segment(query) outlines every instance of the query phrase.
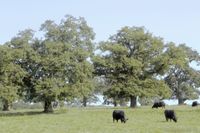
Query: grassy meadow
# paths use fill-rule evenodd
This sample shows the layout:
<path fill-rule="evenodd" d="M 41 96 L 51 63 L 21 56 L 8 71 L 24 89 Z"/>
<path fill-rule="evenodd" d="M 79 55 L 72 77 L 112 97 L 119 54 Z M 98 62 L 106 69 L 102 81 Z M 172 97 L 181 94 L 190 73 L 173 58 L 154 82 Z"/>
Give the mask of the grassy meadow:
<path fill-rule="evenodd" d="M 41 113 L 41 110 L 19 110 L 8 112 L 0 112 L 0 133 L 200 133 L 200 107 L 193 108 L 189 106 L 167 106 L 166 109 L 174 109 L 178 118 L 178 123 L 170 122 L 166 122 L 164 115 L 164 109 L 153 109 L 149 106 L 132 109 L 130 108 L 70 108 L 57 110 L 56 109 L 54 113 L 48 114 Z M 125 124 L 120 122 L 116 123 L 113 123 L 112 118 L 112 111 L 115 109 L 123 109 L 125 112 L 129 120 Z"/>

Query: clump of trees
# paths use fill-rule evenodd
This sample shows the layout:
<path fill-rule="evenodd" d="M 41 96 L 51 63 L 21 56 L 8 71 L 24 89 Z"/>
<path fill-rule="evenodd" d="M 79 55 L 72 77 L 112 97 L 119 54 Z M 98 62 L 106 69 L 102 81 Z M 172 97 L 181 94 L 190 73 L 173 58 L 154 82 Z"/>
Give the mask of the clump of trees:
<path fill-rule="evenodd" d="M 87 106 L 87 101 L 97 93 L 102 93 L 106 99 L 111 99 L 115 105 L 130 101 L 130 107 L 136 107 L 136 97 L 147 98 L 153 98 L 157 97 L 161 99 L 175 96 L 179 99 L 179 103 L 182 104 L 184 99 L 193 98 L 197 96 L 196 88 L 199 88 L 200 73 L 189 65 L 193 62 L 199 63 L 199 53 L 183 44 L 177 46 L 173 43 L 164 43 L 163 39 L 155 36 L 143 27 L 123 27 L 115 34 L 110 37 L 107 41 L 99 42 L 97 48 L 94 42 L 95 34 L 93 30 L 87 23 L 84 18 L 78 18 L 68 15 L 58 24 L 50 20 L 45 21 L 41 26 L 40 31 L 44 33 L 44 37 L 40 39 L 34 37 L 34 31 L 29 29 L 19 32 L 15 38 L 14 36 L 11 40 L 0 46 L 0 99 L 3 104 L 3 110 L 8 110 L 14 101 L 19 100 L 41 102 L 44 104 L 44 112 L 53 112 L 52 101 L 72 101 L 76 99 L 82 102 L 83 106 Z"/>

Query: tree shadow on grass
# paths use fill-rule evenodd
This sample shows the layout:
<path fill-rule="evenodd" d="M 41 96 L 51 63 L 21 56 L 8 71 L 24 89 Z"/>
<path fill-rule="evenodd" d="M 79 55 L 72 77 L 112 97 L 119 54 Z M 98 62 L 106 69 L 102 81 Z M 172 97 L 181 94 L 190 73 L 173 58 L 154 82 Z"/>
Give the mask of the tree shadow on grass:
<path fill-rule="evenodd" d="M 11 111 L 7 111 L 5 112 L 0 112 L 0 117 L 6 117 L 21 116 L 29 116 L 34 115 L 49 114 L 57 114 L 52 112 L 50 113 L 45 113 L 42 111 L 24 111 L 22 112 L 18 111 L 20 112 L 14 111 L 15 112 Z"/>
<path fill-rule="evenodd" d="M 21 116 L 27 116 L 36 115 L 47 114 L 56 115 L 66 113 L 68 112 L 68 110 L 64 108 L 59 108 L 61 109 L 53 110 L 53 112 L 47 112 L 49 113 L 42 111 L 44 110 L 29 110 L 15 111 L 17 110 L 11 111 L 0 111 L 0 117 L 6 117 Z"/>

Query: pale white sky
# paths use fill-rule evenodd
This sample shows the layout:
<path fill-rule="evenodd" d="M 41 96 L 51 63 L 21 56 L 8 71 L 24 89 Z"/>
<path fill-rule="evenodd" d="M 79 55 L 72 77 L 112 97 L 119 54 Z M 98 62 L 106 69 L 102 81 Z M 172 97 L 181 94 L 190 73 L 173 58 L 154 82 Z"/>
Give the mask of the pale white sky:
<path fill-rule="evenodd" d="M 5 0 L 5 1 L 1 0 L 0 9 L 0 44 L 2 44 L 9 40 L 13 37 L 20 31 L 29 28 L 38 31 L 41 25 L 45 20 L 50 19 L 59 22 L 67 13 L 75 17 L 79 17 L 80 16 L 85 18 L 89 26 L 93 27 L 94 31 L 96 34 L 96 42 L 108 39 L 109 36 L 115 34 L 121 27 L 126 26 L 145 26 L 147 30 L 148 30 L 157 36 L 163 37 L 166 42 L 172 41 L 178 44 L 181 43 L 185 43 L 189 46 L 196 50 L 200 53 L 200 8 L 200 0 L 131 0 L 64 0 Z"/>

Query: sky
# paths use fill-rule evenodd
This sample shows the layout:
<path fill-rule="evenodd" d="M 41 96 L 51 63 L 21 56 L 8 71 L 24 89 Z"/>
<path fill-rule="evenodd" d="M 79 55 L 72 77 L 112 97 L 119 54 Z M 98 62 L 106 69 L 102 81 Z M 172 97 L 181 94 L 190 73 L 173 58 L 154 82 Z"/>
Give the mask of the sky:
<path fill-rule="evenodd" d="M 200 1 L 198 0 L 5 0 L 1 0 L 0 9 L 0 44 L 2 44 L 9 40 L 13 37 L 20 31 L 30 28 L 36 31 L 38 31 L 42 23 L 46 20 L 52 20 L 59 23 L 62 18 L 67 14 L 71 15 L 75 17 L 84 17 L 90 27 L 92 27 L 96 35 L 95 42 L 108 40 L 108 37 L 114 34 L 124 26 L 143 26 L 150 32 L 157 36 L 164 38 L 165 42 L 174 42 L 177 44 L 184 43 L 188 46 L 200 53 L 200 7 L 199 9 Z"/>

